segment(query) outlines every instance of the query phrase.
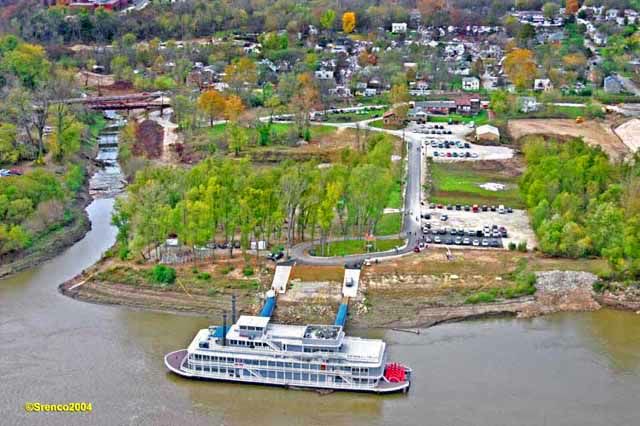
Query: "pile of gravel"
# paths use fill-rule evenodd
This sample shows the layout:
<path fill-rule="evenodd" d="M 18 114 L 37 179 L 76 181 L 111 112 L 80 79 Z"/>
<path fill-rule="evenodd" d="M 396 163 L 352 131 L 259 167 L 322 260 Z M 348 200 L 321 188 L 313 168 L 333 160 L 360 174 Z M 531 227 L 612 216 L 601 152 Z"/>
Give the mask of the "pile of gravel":
<path fill-rule="evenodd" d="M 545 272 L 540 272 L 536 273 L 537 279 L 535 286 L 539 292 L 554 293 L 561 293 L 578 290 L 586 290 L 591 291 L 593 285 L 598 279 L 596 275 L 587 272 L 569 271 L 549 271 Z"/>

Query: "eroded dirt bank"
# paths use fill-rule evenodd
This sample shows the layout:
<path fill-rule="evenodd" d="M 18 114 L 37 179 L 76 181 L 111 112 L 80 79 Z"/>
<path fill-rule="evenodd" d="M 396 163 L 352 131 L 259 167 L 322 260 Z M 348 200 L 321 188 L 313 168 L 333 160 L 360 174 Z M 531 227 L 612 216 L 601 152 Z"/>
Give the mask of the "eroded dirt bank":
<path fill-rule="evenodd" d="M 602 305 L 637 310 L 640 305 L 640 294 L 627 294 L 623 302 L 618 295 L 611 294 L 598 295 L 592 290 L 597 278 L 593 273 L 572 271 L 537 271 L 536 294 L 529 296 L 500 300 L 490 303 L 471 304 L 464 302 L 470 293 L 494 284 L 498 277 L 487 274 L 470 276 L 459 275 L 376 273 L 374 268 L 363 275 L 361 296 L 350 301 L 349 324 L 361 328 L 374 328 L 429 327 L 440 323 L 500 315 L 508 315 L 525 318 L 563 311 L 591 311 L 599 309 Z M 240 276 L 232 277 L 225 275 L 226 284 L 218 284 L 219 290 L 197 286 L 160 288 L 128 278 L 121 283 L 106 281 L 96 268 L 61 285 L 60 290 L 63 294 L 87 302 L 121 305 L 150 310 L 185 313 L 210 317 L 214 323 L 229 306 L 230 293 L 238 295 L 238 311 L 245 314 L 256 314 L 261 305 L 264 292 L 268 287 L 272 276 L 270 265 L 249 280 Z M 318 275 L 318 279 L 312 280 L 319 271 L 306 272 L 307 280 L 295 277 L 286 296 L 279 299 L 273 320 L 285 323 L 307 323 L 332 322 L 340 302 L 339 292 L 341 267 L 332 267 L 322 271 L 328 278 L 322 282 L 324 275 Z M 215 265 L 210 273 L 215 274 L 215 268 L 229 268 Z"/>

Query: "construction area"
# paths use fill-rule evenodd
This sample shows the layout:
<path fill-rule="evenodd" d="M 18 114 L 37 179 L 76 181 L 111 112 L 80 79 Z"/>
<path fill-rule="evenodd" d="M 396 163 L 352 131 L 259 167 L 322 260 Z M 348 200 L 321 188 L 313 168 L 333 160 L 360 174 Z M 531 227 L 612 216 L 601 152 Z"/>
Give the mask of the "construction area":
<path fill-rule="evenodd" d="M 517 140 L 525 136 L 534 135 L 538 135 L 546 137 L 556 137 L 561 139 L 568 138 L 581 137 L 588 144 L 594 146 L 600 146 L 609 156 L 612 161 L 618 161 L 625 157 L 629 152 L 629 148 L 613 130 L 614 122 L 605 120 L 588 120 L 578 123 L 574 120 L 568 119 L 515 119 L 509 121 L 507 126 L 508 132 L 512 139 Z"/>

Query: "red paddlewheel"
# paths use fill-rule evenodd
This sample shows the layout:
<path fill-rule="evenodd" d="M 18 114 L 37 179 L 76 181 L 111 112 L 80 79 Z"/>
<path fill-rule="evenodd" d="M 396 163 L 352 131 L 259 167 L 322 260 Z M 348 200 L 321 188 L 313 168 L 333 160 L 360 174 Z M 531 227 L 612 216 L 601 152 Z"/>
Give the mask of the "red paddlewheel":
<path fill-rule="evenodd" d="M 391 363 L 386 365 L 384 375 L 385 378 L 390 382 L 396 383 L 406 381 L 406 373 L 404 367 L 396 363 Z"/>

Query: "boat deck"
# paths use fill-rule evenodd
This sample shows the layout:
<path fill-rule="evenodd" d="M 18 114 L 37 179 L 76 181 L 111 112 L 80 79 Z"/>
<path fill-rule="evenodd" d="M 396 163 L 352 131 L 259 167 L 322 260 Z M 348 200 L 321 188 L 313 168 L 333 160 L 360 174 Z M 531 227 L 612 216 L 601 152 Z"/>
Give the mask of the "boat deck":
<path fill-rule="evenodd" d="M 187 349 L 183 349 L 178 351 L 172 352 L 165 356 L 165 363 L 168 368 L 173 372 L 182 376 L 191 377 L 192 375 L 182 369 L 182 365 L 184 360 L 188 353 Z"/>

